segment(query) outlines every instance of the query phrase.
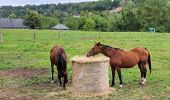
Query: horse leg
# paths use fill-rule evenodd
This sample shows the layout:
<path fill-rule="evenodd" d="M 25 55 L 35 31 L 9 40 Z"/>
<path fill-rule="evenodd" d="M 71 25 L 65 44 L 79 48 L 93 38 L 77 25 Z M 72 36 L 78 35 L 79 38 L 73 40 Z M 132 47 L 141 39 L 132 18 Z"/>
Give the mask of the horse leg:
<path fill-rule="evenodd" d="M 115 84 L 115 67 L 111 66 L 112 74 L 112 82 L 111 86 L 114 86 Z"/>
<path fill-rule="evenodd" d="M 142 68 L 143 72 L 142 70 L 143 75 L 141 84 L 144 85 L 145 85 L 146 81 L 146 75 L 147 71 L 146 67 L 146 63 L 144 63 L 142 64 Z"/>
<path fill-rule="evenodd" d="M 64 78 L 63 87 L 65 89 L 66 89 L 65 86 L 65 80 Z"/>
<path fill-rule="evenodd" d="M 122 87 L 123 83 L 122 79 L 121 70 L 122 69 L 118 68 L 116 69 L 119 77 L 120 83 L 120 87 Z"/>
<path fill-rule="evenodd" d="M 51 71 L 52 75 L 51 79 L 51 83 L 54 83 L 54 75 L 53 77 L 54 73 L 54 64 L 51 63 Z"/>
<path fill-rule="evenodd" d="M 62 86 L 61 77 L 60 73 L 59 75 L 58 73 L 58 78 L 60 82 L 60 86 Z"/>
<path fill-rule="evenodd" d="M 146 81 L 146 76 L 147 72 L 146 63 L 143 65 L 144 69 L 143 73 L 144 75 L 144 80 L 143 80 L 145 85 Z"/>
<path fill-rule="evenodd" d="M 142 63 L 139 62 L 138 65 L 139 68 L 141 73 L 141 78 L 140 83 L 142 83 L 143 79 L 143 74 L 142 67 Z"/>
<path fill-rule="evenodd" d="M 65 87 L 65 83 L 67 83 L 66 76 L 64 76 L 63 88 L 66 89 Z"/>

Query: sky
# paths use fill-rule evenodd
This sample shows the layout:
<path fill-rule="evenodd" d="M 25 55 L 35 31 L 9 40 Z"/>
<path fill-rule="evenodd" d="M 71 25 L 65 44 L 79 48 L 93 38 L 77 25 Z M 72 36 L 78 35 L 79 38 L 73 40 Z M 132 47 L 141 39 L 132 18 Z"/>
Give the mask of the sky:
<path fill-rule="evenodd" d="M 78 2 L 93 1 L 98 1 L 96 0 L 0 0 L 0 6 L 12 5 L 13 6 L 23 6 L 27 4 L 33 4 L 37 5 L 44 4 L 52 4 L 52 3 L 56 4 L 61 3 L 65 3 L 74 2 L 74 3 Z"/>

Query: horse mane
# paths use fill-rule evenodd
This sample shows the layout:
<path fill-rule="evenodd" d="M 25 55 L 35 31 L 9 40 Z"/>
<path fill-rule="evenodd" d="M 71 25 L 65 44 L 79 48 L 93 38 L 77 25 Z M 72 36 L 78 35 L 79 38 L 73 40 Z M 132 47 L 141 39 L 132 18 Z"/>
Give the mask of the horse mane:
<path fill-rule="evenodd" d="M 110 46 L 102 44 L 100 45 L 102 45 L 104 49 L 109 48 L 117 50 L 123 50 L 119 48 L 114 48 Z"/>
<path fill-rule="evenodd" d="M 59 51 L 58 58 L 57 65 L 61 71 L 61 74 L 64 75 L 64 73 L 66 70 L 67 62 L 63 55 L 66 53 L 64 51 L 61 47 Z"/>

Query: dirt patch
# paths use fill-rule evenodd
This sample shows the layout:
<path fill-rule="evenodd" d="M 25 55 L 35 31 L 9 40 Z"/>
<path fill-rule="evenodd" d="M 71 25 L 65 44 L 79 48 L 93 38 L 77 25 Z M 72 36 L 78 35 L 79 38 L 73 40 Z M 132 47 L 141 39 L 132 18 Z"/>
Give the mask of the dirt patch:
<path fill-rule="evenodd" d="M 0 92 L 0 100 L 36 100 L 37 98 L 30 94 L 29 96 L 28 94 L 24 96 L 16 96 L 13 94 L 9 94 L 2 92 L 4 93 Z"/>
<path fill-rule="evenodd" d="M 6 76 L 5 75 L 6 72 L 5 71 L 0 71 L 0 77 Z"/>
<path fill-rule="evenodd" d="M 34 68 L 17 68 L 12 70 L 6 71 L 0 71 L 0 76 L 2 77 L 6 76 L 11 77 L 20 77 L 28 79 L 30 79 L 37 75 L 47 74 L 46 73 L 48 72 L 47 68 L 36 69 Z"/>

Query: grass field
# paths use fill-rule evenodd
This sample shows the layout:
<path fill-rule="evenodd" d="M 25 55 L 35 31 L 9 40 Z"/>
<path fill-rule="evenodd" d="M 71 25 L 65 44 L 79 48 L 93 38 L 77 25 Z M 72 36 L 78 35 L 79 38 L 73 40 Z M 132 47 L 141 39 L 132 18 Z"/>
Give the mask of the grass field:
<path fill-rule="evenodd" d="M 60 39 L 57 31 L 53 30 L 6 30 L 0 29 L 0 32 L 3 32 L 3 43 L 0 43 L 0 98 L 17 98 L 21 99 L 25 98 L 29 100 L 30 99 L 40 99 L 48 97 L 48 99 L 89 99 L 89 97 L 78 97 L 72 96 L 68 90 L 62 90 L 58 84 L 51 84 L 50 81 L 51 75 L 50 68 L 49 51 L 53 45 L 58 44 L 64 47 L 66 51 L 68 58 L 69 62 L 68 63 L 69 77 L 71 81 L 72 68 L 70 59 L 76 55 L 85 55 L 90 48 L 95 44 L 93 43 L 100 41 L 101 43 L 120 48 L 127 50 L 136 47 L 145 47 L 149 50 L 151 54 L 152 64 L 152 73 L 147 75 L 147 83 L 144 87 L 139 84 L 140 72 L 137 66 L 129 69 L 122 69 L 123 79 L 126 84 L 123 88 L 119 88 L 119 80 L 116 74 L 116 84 L 115 86 L 116 92 L 110 94 L 106 96 L 102 96 L 92 97 L 92 99 L 117 99 L 121 100 L 134 99 L 152 99 L 165 100 L 170 99 L 170 33 L 150 33 L 128 32 L 93 32 L 71 31 L 60 31 L 61 34 Z M 9 77 L 9 75 L 4 74 L 16 69 L 18 68 L 31 69 L 38 69 L 42 68 L 46 70 L 45 74 L 39 74 L 32 77 Z M 34 43 L 33 39 L 33 35 L 34 31 L 36 34 L 36 39 Z M 111 73 L 109 73 L 110 78 L 111 80 Z M 54 76 L 57 76 L 56 72 Z"/>

